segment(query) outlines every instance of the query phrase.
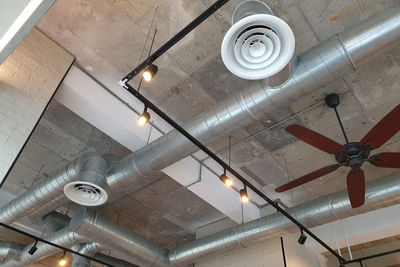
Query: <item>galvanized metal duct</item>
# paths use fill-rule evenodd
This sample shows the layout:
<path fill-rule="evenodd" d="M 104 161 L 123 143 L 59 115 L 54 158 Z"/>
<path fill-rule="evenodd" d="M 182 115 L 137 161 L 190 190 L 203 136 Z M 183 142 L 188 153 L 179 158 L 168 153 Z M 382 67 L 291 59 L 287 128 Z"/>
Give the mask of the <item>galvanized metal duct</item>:
<path fill-rule="evenodd" d="M 87 244 L 83 244 L 76 250 L 80 253 L 85 255 L 90 256 L 103 262 L 110 264 L 111 266 L 118 267 L 139 267 L 136 265 L 128 262 L 114 257 L 112 257 L 98 252 L 105 249 L 104 246 L 103 246 L 98 243 L 85 243 Z M 71 267 L 88 267 L 92 266 L 91 261 L 78 255 L 73 255 L 73 261 Z"/>
<path fill-rule="evenodd" d="M 88 243 L 82 244 L 78 246 L 74 246 L 72 249 L 80 253 L 91 257 L 103 249 L 104 249 L 104 247 L 98 243 L 94 242 L 90 242 L 92 243 Z M 73 255 L 73 261 L 71 265 L 71 267 L 89 267 L 91 266 L 91 262 L 89 259 L 82 257 L 78 255 Z"/>
<path fill-rule="evenodd" d="M 139 267 L 139 266 L 128 262 L 117 258 L 108 256 L 101 253 L 95 253 L 97 254 L 93 255 L 94 258 L 109 264 L 115 267 Z"/>
<path fill-rule="evenodd" d="M 339 35 L 335 35 L 313 48 L 298 57 L 298 66 L 291 79 L 279 87 L 273 88 L 245 88 L 232 97 L 220 103 L 212 109 L 194 118 L 183 125 L 186 131 L 202 142 L 206 144 L 246 126 L 255 120 L 264 119 L 275 110 L 288 105 L 300 97 L 308 94 L 328 83 L 341 78 L 355 71 L 356 67 L 355 63 L 360 63 L 369 57 L 377 55 L 398 44 L 400 40 L 400 6 L 397 5 L 344 32 Z M 109 186 L 114 190 L 129 193 L 133 185 L 140 179 L 144 179 L 155 174 L 164 168 L 195 152 L 197 148 L 181 134 L 173 130 L 130 155 L 111 167 L 108 172 L 107 179 Z"/>
<path fill-rule="evenodd" d="M 37 246 L 37 250 L 32 256 L 28 252 L 34 243 L 27 245 L 23 249 L 19 251 L 17 258 L 3 262 L 0 262 L 0 266 L 9 267 L 19 267 L 24 266 L 37 261 L 43 258 L 56 253 L 60 252 L 61 250 L 57 248 L 47 244 L 38 241 Z M 47 238 L 47 240 L 51 242 L 59 245 L 65 247 L 70 247 L 75 244 L 82 243 L 87 241 L 80 236 L 73 232 L 72 232 L 68 227 L 59 231 Z"/>
<path fill-rule="evenodd" d="M 98 215 L 98 211 L 90 210 L 85 207 L 80 207 L 71 219 L 70 227 L 75 233 L 85 238 L 85 239 L 94 241 L 110 249 L 115 249 L 131 258 L 132 261 L 140 265 L 149 266 L 168 266 L 166 260 L 167 250 L 153 243 L 131 231 L 116 224 Z"/>
<path fill-rule="evenodd" d="M 21 245 L 9 242 L 0 242 L 0 259 L 1 261 L 6 260 L 10 260 L 17 256 L 19 252 L 22 248 L 24 246 L 21 246 Z"/>
<path fill-rule="evenodd" d="M 31 217 L 42 216 L 50 212 L 68 201 L 63 192 L 64 186 L 70 182 L 76 180 L 79 176 L 80 170 L 84 169 L 87 170 L 86 165 L 97 166 L 107 164 L 104 159 L 93 153 L 89 153 L 71 162 L 61 169 L 54 175 L 34 187 L 30 190 L 19 196 L 0 209 L 0 221 L 7 224 L 10 224 L 27 215 Z"/>
<path fill-rule="evenodd" d="M 171 265 L 185 266 L 185 264 L 192 263 L 202 257 L 243 246 L 246 247 L 251 244 L 285 234 L 292 231 L 297 231 L 298 227 L 280 213 L 276 213 L 257 220 L 240 225 L 219 233 L 194 241 L 171 250 L 168 257 Z M 342 218 L 351 216 L 394 204 L 400 203 L 400 172 L 396 174 L 367 184 L 366 189 L 366 204 L 360 208 L 352 209 L 347 194 L 346 190 L 334 194 L 328 195 L 294 207 L 287 210 L 290 214 L 294 216 L 302 223 L 309 228 L 327 223 Z"/>

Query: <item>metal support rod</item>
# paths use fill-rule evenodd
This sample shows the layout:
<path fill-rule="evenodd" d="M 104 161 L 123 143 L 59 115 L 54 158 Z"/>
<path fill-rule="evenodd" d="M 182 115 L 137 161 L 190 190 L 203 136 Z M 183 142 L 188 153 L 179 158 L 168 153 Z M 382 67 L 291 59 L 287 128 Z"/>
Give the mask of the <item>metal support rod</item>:
<path fill-rule="evenodd" d="M 168 41 L 145 60 L 141 63 L 138 66 L 122 79 L 123 82 L 127 83 L 140 72 L 145 69 L 148 65 L 152 64 L 155 60 L 163 54 L 188 34 L 200 24 L 213 14 L 220 8 L 230 0 L 218 0 L 211 6 L 196 18 L 179 32 Z"/>
<path fill-rule="evenodd" d="M 336 107 L 335 106 L 334 110 L 340 126 L 346 142 L 348 145 L 349 141 L 348 138 L 346 134 L 345 130 L 340 117 Z"/>
<path fill-rule="evenodd" d="M 330 247 L 298 221 L 291 215 L 283 209 L 276 204 L 275 201 L 269 198 L 256 187 L 249 182 L 236 171 L 227 164 L 220 158 L 199 141 L 190 134 L 171 118 L 162 111 L 145 97 L 142 95 L 129 84 L 124 84 L 124 88 L 134 96 L 146 106 L 153 111 L 164 120 L 180 133 L 209 156 L 216 162 L 221 166 L 227 170 L 232 174 L 244 184 L 245 188 L 249 188 L 281 213 L 325 248 L 336 257 L 342 261 L 345 260 Z"/>
<path fill-rule="evenodd" d="M 25 232 L 21 230 L 15 228 L 6 224 L 0 222 L 0 226 L 1 226 L 10 230 L 26 236 L 41 242 L 57 248 L 64 251 L 64 255 L 67 251 L 74 254 L 96 262 L 102 264 L 106 266 L 113 267 L 113 266 L 100 260 L 94 258 L 65 247 L 59 245 L 52 242 L 46 240 L 42 238 L 37 237 L 31 234 Z"/>
<path fill-rule="evenodd" d="M 285 251 L 284 247 L 283 238 L 281 235 L 280 239 L 282 252 L 282 254 L 284 266 L 285 267 L 287 266 L 286 261 Z"/>

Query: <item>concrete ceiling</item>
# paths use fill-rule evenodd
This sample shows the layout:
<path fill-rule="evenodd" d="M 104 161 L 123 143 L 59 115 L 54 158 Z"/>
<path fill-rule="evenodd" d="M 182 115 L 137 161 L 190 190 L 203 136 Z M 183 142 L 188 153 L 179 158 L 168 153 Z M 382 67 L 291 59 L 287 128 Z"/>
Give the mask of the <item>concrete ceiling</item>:
<path fill-rule="evenodd" d="M 155 26 L 158 30 L 154 45 L 155 50 L 211 4 L 212 0 L 194 1 L 99 1 L 59 0 L 38 24 L 38 28 L 74 55 L 78 64 L 111 89 L 118 87 L 117 82 L 138 63 L 150 22 L 157 6 Z M 237 78 L 228 72 L 220 59 L 220 45 L 225 32 L 229 29 L 231 14 L 239 0 L 232 0 L 174 47 L 156 61 L 159 71 L 155 80 L 150 84 L 145 84 L 142 90 L 147 96 L 180 122 L 186 121 L 246 86 L 262 86 L 256 81 L 251 82 Z M 293 190 L 291 194 L 275 194 L 272 189 L 287 181 L 286 166 L 291 179 L 333 162 L 333 158 L 293 138 L 282 130 L 289 124 L 297 123 L 318 131 L 339 142 L 343 142 L 337 122 L 332 111 L 323 104 L 278 127 L 264 132 L 256 137 L 232 147 L 232 160 L 267 193 L 273 198 L 281 198 L 289 205 L 306 201 L 345 188 L 345 169 Z M 306 96 L 294 102 L 290 108 L 280 110 L 264 120 L 241 130 L 232 137 L 234 142 L 323 100 L 324 95 L 329 92 L 341 93 L 342 105 L 338 108 L 351 140 L 358 140 L 381 118 L 395 106 L 400 98 L 399 77 L 400 52 L 398 48 L 360 67 L 357 72 L 343 79 L 319 89 L 311 96 Z M 301 53 L 333 34 L 343 30 L 400 1 L 344 0 L 331 2 L 314 0 L 300 1 L 285 0 L 281 1 L 266 1 L 276 13 L 288 22 L 295 33 L 297 53 Z M 366 171 L 368 181 L 384 176 L 393 171 L 368 167 Z M 395 151 L 399 138 L 394 137 L 383 150 Z M 227 138 L 213 143 L 212 148 L 218 149 L 227 146 Z M 143 54 L 147 54 L 148 44 Z M 132 84 L 138 84 L 135 79 Z"/>
<path fill-rule="evenodd" d="M 155 24 L 158 30 L 154 47 L 159 47 L 211 4 L 213 0 L 190 1 L 186 0 L 119 0 L 58 0 L 36 27 L 75 56 L 78 64 L 109 88 L 118 88 L 117 82 L 137 65 L 152 16 L 158 5 Z M 230 16 L 239 0 L 233 0 L 178 44 L 156 61 L 159 71 L 154 82 L 144 85 L 142 91 L 169 114 L 181 122 L 186 121 L 246 86 L 262 86 L 258 81 L 251 82 L 237 78 L 228 72 L 220 59 L 220 46 L 223 37 L 230 25 Z M 334 162 L 332 157 L 289 136 L 283 129 L 290 124 L 297 123 L 317 131 L 339 142 L 344 142 L 333 112 L 324 105 L 320 105 L 283 124 L 232 147 L 232 160 L 239 168 L 260 185 L 261 189 L 272 198 L 281 198 L 289 206 L 345 189 L 345 168 L 284 194 L 277 194 L 272 190 L 277 186 L 297 177 Z M 289 116 L 322 101 L 326 93 L 335 92 L 340 93 L 342 100 L 339 110 L 350 139 L 357 141 L 377 122 L 400 101 L 400 48 L 397 48 L 359 67 L 356 73 L 321 88 L 311 95 L 298 99 L 288 108 L 277 111 L 269 117 L 235 133 L 232 141 L 236 142 Z M 137 191 L 103 208 L 104 214 L 124 225 L 166 247 L 173 247 L 178 242 L 193 239 L 196 228 L 224 217 L 221 213 L 165 175 L 160 174 Z M 111 152 L 121 157 L 127 155 L 129 151 L 54 101 L 33 136 L 5 186 L 6 190 L 18 194 L 28 189 L 36 178 L 46 177 L 54 170 L 86 151 Z M 296 36 L 297 53 L 301 53 L 335 33 L 339 32 L 400 1 L 396 0 L 349 0 L 331 1 L 309 0 L 266 1 L 276 13 L 290 24 Z M 390 174 L 393 170 L 365 166 L 366 180 L 370 181 Z M 396 135 L 380 151 L 400 151 L 400 135 Z M 214 149 L 226 148 L 227 138 L 211 144 Z"/>

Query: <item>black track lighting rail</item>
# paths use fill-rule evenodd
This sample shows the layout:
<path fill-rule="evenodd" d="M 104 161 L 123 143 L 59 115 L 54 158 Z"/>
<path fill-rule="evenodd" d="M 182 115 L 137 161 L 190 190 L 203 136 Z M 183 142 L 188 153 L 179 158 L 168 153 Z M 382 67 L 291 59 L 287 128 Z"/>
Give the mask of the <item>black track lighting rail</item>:
<path fill-rule="evenodd" d="M 128 83 L 132 79 L 183 38 L 204 21 L 218 10 L 230 0 L 218 0 L 211 6 L 163 45 L 146 59 L 143 61 L 121 80 L 120 84 L 129 92 L 144 104 L 146 109 L 148 108 L 154 111 L 159 116 L 193 143 L 210 157 L 224 168 L 224 173 L 227 170 L 243 183 L 244 188 L 249 187 L 249 188 L 291 221 L 300 228 L 302 234 L 305 232 L 337 258 L 341 266 L 347 264 L 357 262 L 361 264 L 363 260 L 383 256 L 394 253 L 400 252 L 400 249 L 374 255 L 349 261 L 346 260 L 334 250 L 282 208 L 278 206 L 278 204 L 256 188 L 215 154 L 204 145 L 185 130 L 171 118 L 159 109 L 155 105 L 142 95 Z M 343 132 L 344 130 L 339 117 L 338 118 Z M 346 142 L 348 142 L 347 136 L 344 131 Z M 337 117 L 339 115 L 335 109 Z"/>
<path fill-rule="evenodd" d="M 400 253 L 400 249 L 394 249 L 396 250 L 392 250 L 381 253 L 376 254 L 360 258 L 359 258 L 352 260 L 346 261 L 345 264 L 358 263 L 356 262 L 362 263 L 362 261 L 368 260 L 374 258 L 385 256 L 396 253 Z"/>
<path fill-rule="evenodd" d="M 174 45 L 182 39 L 200 24 L 213 14 L 225 4 L 230 0 L 218 0 L 211 6 L 180 31 L 151 55 L 141 63 L 127 75 L 122 79 L 122 82 L 127 83 L 139 73 L 144 70 L 147 66 L 151 64 Z"/>
<path fill-rule="evenodd" d="M 71 253 L 85 258 L 110 267 L 114 267 L 114 266 L 97 259 L 94 258 L 80 253 L 71 249 L 64 247 L 39 237 L 37 237 L 33 235 L 18 229 L 8 225 L 0 222 L 0 226 L 1 226 L 10 230 L 26 236 L 36 240 L 35 243 L 36 246 L 37 242 L 41 242 L 52 246 L 64 251 L 64 256 L 67 251 Z"/>
<path fill-rule="evenodd" d="M 291 215 L 283 209 L 274 201 L 268 197 L 243 177 L 220 158 L 199 141 L 184 129 L 177 123 L 171 118 L 145 97 L 141 94 L 134 88 L 130 84 L 126 83 L 123 87 L 145 105 L 149 109 L 153 111 L 164 120 L 204 152 L 211 158 L 229 172 L 242 182 L 244 186 L 249 188 L 286 217 L 320 244 L 324 247 L 337 258 L 342 262 L 345 262 L 345 259 L 343 258 L 330 247 L 298 221 Z"/>

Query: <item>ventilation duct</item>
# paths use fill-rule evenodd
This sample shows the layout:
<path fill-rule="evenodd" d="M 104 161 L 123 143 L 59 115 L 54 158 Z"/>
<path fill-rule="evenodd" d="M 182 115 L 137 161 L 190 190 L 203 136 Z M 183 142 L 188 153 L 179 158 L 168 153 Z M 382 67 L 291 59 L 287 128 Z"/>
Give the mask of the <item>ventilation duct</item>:
<path fill-rule="evenodd" d="M 104 169 L 104 159 L 94 154 L 90 153 L 83 156 L 71 162 L 61 169 L 54 175 L 48 178 L 44 181 L 18 197 L 7 204 L 0 209 L 0 221 L 7 224 L 10 224 L 25 216 L 36 217 L 40 217 L 47 214 L 56 208 L 68 201 L 63 192 L 65 186 L 69 183 L 78 180 L 82 169 L 86 171 L 83 173 L 89 173 L 88 168 L 102 166 L 100 170 L 104 170 L 103 177 L 105 176 L 107 166 Z M 93 171 L 99 176 L 97 169 Z"/>
<path fill-rule="evenodd" d="M 297 231 L 298 227 L 280 213 L 274 213 L 274 214 L 243 224 L 227 230 L 186 244 L 180 247 L 173 249 L 169 254 L 169 260 L 172 265 L 184 266 L 202 257 L 210 255 L 215 253 L 233 249 L 241 246 L 246 247 L 251 244 L 292 232 Z M 299 221 L 308 228 L 320 225 L 343 218 L 366 212 L 386 206 L 400 203 L 400 173 L 366 184 L 366 204 L 360 208 L 353 210 L 348 199 L 346 190 L 333 194 L 322 197 L 286 210 L 290 214 L 295 215 L 298 221 Z"/>
<path fill-rule="evenodd" d="M 18 244 L 7 242 L 0 242 L 0 261 L 12 260 L 13 259 L 17 256 L 19 252 L 22 248 L 22 246 Z"/>
<path fill-rule="evenodd" d="M 348 75 L 356 70 L 354 63 L 360 63 L 372 56 L 376 56 L 399 43 L 400 37 L 400 9 L 397 5 L 338 35 L 333 36 L 298 57 L 298 65 L 292 77 L 284 84 L 276 88 L 244 88 L 235 95 L 184 124 L 183 128 L 202 143 L 207 144 L 247 126 L 256 120 L 267 119 L 275 110 L 289 105 L 301 97 L 309 94 L 324 85 Z M 197 147 L 177 131 L 173 130 L 164 135 L 123 159 L 109 169 L 107 177 L 108 185 L 114 190 L 129 193 L 138 180 L 144 179 L 155 174 L 166 167 L 188 156 L 197 151 Z"/>
<path fill-rule="evenodd" d="M 106 248 L 118 251 L 131 258 L 131 260 L 145 266 L 168 266 L 166 263 L 168 250 L 158 246 L 131 231 L 116 224 L 100 216 L 97 211 L 89 210 L 82 206 L 74 215 L 70 222 L 69 226 L 47 237 L 46 240 L 67 248 L 81 244 L 86 243 L 86 244 L 77 248 L 82 254 L 89 255 L 116 266 L 123 266 L 134 267 L 136 265 L 98 253 L 97 252 Z M 28 252 L 34 244 L 34 242 L 22 248 L 15 250 L 17 257 L 1 262 L 0 266 L 9 267 L 17 267 L 24 266 L 56 253 L 60 252 L 60 249 L 46 244 L 39 241 L 36 245 L 38 250 L 31 256 Z M 89 262 L 82 257 L 76 257 L 76 266 L 85 266 Z M 0 253 L 2 252 L 0 246 Z"/>
<path fill-rule="evenodd" d="M 96 253 L 104 247 L 117 250 L 131 257 L 133 261 L 140 260 L 140 264 L 147 266 L 170 266 L 184 266 L 206 256 L 229 249 L 247 245 L 298 230 L 296 226 L 280 213 L 276 213 L 259 219 L 201 239 L 187 243 L 168 252 L 164 249 L 130 231 L 119 226 L 99 216 L 97 212 L 81 207 L 73 217 L 70 226 L 54 234 L 47 239 L 62 246 L 70 247 L 79 243 L 95 242 L 84 245 L 81 251 L 88 255 Z M 291 214 L 295 214 L 299 221 L 308 227 L 312 227 L 333 221 L 339 218 L 344 218 L 388 206 L 400 203 L 400 173 L 395 174 L 366 184 L 366 204 L 359 208 L 352 209 L 345 190 L 310 201 L 287 210 Z M 58 252 L 61 250 L 39 242 L 37 252 L 32 256 L 28 254 L 28 250 L 32 247 L 33 243 L 27 246 L 18 254 L 22 260 L 9 260 L 1 264 L 1 266 L 22 266 Z M 0 247 L 0 253 L 4 251 Z M 106 263 L 107 260 L 100 259 Z"/>
<path fill-rule="evenodd" d="M 105 175 L 107 171 L 108 167 L 107 161 L 101 158 L 97 160 L 91 160 L 86 163 L 80 170 L 79 179 L 75 181 L 72 181 L 65 185 L 63 191 L 67 198 L 76 203 L 80 205 L 87 206 L 98 206 L 103 204 L 107 201 L 108 197 L 107 192 L 103 188 L 106 183 L 106 179 Z"/>
<path fill-rule="evenodd" d="M 38 241 L 37 246 L 38 250 L 31 256 L 28 252 L 34 244 L 34 242 L 26 246 L 21 250 L 18 251 L 18 257 L 14 258 L 15 259 L 5 261 L 0 264 L 3 267 L 19 267 L 24 266 L 37 261 L 43 258 L 53 254 L 61 252 L 61 250 L 57 248 L 47 244 Z M 70 247 L 75 244 L 85 242 L 85 240 L 78 235 L 72 232 L 67 228 L 65 228 L 55 233 L 47 238 L 46 239 L 50 242 L 57 244 L 64 247 Z"/>
<path fill-rule="evenodd" d="M 292 72 L 295 59 L 295 40 L 293 32 L 287 23 L 278 17 L 274 16 L 271 10 L 265 3 L 255 0 L 247 0 L 238 5 L 233 15 L 232 22 L 232 26 L 225 35 L 221 47 L 221 53 L 222 59 L 225 65 L 232 73 L 241 78 L 251 80 L 255 80 L 264 79 L 276 75 L 288 66 L 289 71 L 285 72 L 285 76 L 279 74 L 279 79 L 272 79 L 278 84 L 269 84 L 275 86 L 281 84 L 287 80 Z"/>
<path fill-rule="evenodd" d="M 360 63 L 372 56 L 381 53 L 399 42 L 400 36 L 400 11 L 398 5 L 339 35 L 334 36 L 300 56 L 298 67 L 290 80 L 278 88 L 270 89 L 246 88 L 236 95 L 185 124 L 184 128 L 202 142 L 207 143 L 247 125 L 254 119 L 264 118 L 275 109 L 289 104 L 299 97 L 311 93 L 314 89 L 355 71 L 355 63 Z M 137 256 L 144 265 L 153 264 L 157 266 L 166 266 L 166 250 L 155 245 L 141 237 L 98 216 L 97 212 L 81 210 L 73 217 L 75 233 L 66 228 L 54 234 L 49 241 L 65 246 L 71 246 L 76 243 L 95 241 L 112 248 L 122 251 L 128 255 Z M 129 192 L 129 186 L 138 180 L 153 174 L 196 151 L 196 147 L 176 131 L 172 131 L 163 136 L 112 166 L 109 171 L 108 182 L 112 189 Z M 368 184 L 366 190 L 366 205 L 356 210 L 351 209 L 345 191 L 301 205 L 289 211 L 295 212 L 299 220 L 310 226 L 320 224 L 333 219 L 333 209 L 341 218 L 372 209 L 376 206 L 398 203 L 399 190 L 398 181 L 399 177 L 395 176 L 390 179 L 384 179 Z M 28 214 L 46 214 L 65 202 L 66 198 L 62 193 L 65 185 L 76 180 L 82 164 L 96 156 L 85 156 L 70 163 L 56 174 L 0 209 L 0 222 L 11 223 Z M 237 227 L 241 234 L 231 230 L 196 241 L 176 249 L 169 254 L 172 263 L 179 264 L 192 261 L 207 254 L 236 246 L 229 241 L 229 237 L 238 238 L 244 245 L 251 239 L 262 239 L 276 232 L 291 230 L 286 219 L 279 214 L 275 214 Z M 21 255 L 21 261 L 14 265 L 6 266 L 20 266 L 56 252 L 54 248 L 39 242 L 37 252 L 31 257 L 27 252 L 32 245 L 26 247 Z M 228 238 L 223 240 L 218 241 L 221 236 Z"/>
<path fill-rule="evenodd" d="M 167 266 L 166 257 L 168 250 L 158 246 L 133 232 L 114 223 L 98 215 L 98 211 L 90 210 L 84 207 L 80 207 L 71 219 L 70 229 L 80 236 L 84 237 L 86 240 L 90 240 L 99 243 L 107 248 L 114 249 L 132 258 L 132 261 L 144 266 Z"/>
<path fill-rule="evenodd" d="M 32 217 L 30 218 L 32 222 L 33 223 L 44 228 L 45 228 L 47 233 L 54 233 L 68 226 L 71 218 L 66 215 L 56 211 L 53 211 L 41 217 Z"/>
<path fill-rule="evenodd" d="M 105 249 L 104 246 L 97 243 L 87 243 L 79 246 L 76 250 L 80 253 L 101 261 L 115 267 L 138 267 L 138 266 L 120 259 L 119 259 L 99 253 L 100 251 Z M 89 259 L 73 254 L 73 261 L 70 267 L 88 267 L 92 266 L 91 262 Z"/>

